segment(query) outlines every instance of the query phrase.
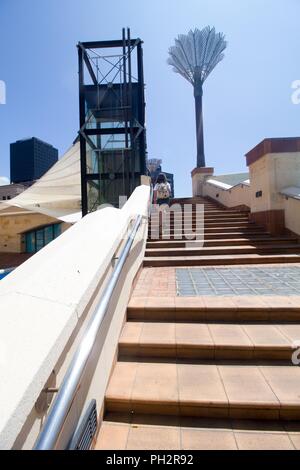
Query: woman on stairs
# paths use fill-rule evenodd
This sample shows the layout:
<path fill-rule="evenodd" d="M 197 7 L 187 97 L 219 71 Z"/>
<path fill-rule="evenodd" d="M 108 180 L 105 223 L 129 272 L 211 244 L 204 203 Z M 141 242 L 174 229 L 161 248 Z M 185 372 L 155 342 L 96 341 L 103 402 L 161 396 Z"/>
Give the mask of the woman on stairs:
<path fill-rule="evenodd" d="M 167 181 L 166 175 L 164 173 L 160 173 L 157 178 L 156 185 L 155 183 L 154 190 L 154 204 L 162 205 L 165 204 L 170 205 L 171 186 L 170 185 Z"/>

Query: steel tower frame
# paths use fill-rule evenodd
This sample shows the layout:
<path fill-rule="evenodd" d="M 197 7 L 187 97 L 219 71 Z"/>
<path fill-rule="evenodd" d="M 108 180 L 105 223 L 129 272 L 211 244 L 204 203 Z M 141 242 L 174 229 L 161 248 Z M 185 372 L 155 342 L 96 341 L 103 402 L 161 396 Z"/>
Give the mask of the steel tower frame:
<path fill-rule="evenodd" d="M 123 196 L 129 197 L 136 186 L 137 178 L 146 173 L 146 143 L 144 80 L 142 39 L 131 39 L 129 28 L 123 28 L 121 40 L 78 42 L 79 86 L 79 116 L 80 128 L 79 132 L 80 146 L 81 171 L 82 211 L 83 216 L 95 209 L 100 200 L 96 201 L 93 208 L 89 202 L 88 185 L 99 180 L 99 185 L 110 180 L 122 181 L 123 187 Z M 89 172 L 87 168 L 87 144 L 99 157 L 104 150 L 100 143 L 102 137 L 113 143 L 118 136 L 122 136 L 124 143 L 122 150 L 123 166 L 113 174 L 101 173 L 99 168 L 94 172 Z M 92 91 L 97 94 L 97 106 L 92 111 L 93 115 L 104 113 L 114 116 L 111 120 L 119 123 L 110 127 L 101 124 L 94 127 L 90 125 L 90 117 L 87 112 L 87 105 L 88 95 Z M 115 100 L 110 109 L 107 108 L 107 102 L 112 102 L 111 96 Z M 101 64 L 105 64 L 109 69 L 104 72 L 101 68 Z M 133 65 L 134 65 L 137 77 L 133 76 Z M 90 85 L 86 83 L 86 77 L 90 81 Z"/>

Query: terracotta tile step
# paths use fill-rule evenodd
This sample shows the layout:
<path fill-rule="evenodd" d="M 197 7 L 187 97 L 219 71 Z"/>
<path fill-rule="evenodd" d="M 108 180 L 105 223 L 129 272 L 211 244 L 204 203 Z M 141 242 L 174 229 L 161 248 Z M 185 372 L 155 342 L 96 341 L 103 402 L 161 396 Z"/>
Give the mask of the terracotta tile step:
<path fill-rule="evenodd" d="M 177 204 L 183 206 L 188 204 L 189 205 L 195 206 L 200 204 L 203 205 L 204 205 L 205 209 L 209 210 L 213 210 L 222 211 L 222 210 L 226 211 L 226 208 L 221 208 L 223 207 L 212 204 L 206 202 L 202 200 L 191 200 L 187 199 L 183 201 L 178 201 L 173 199 L 172 201 L 171 199 L 171 204 Z"/>
<path fill-rule="evenodd" d="M 101 426 L 94 450 L 209 450 L 300 450 L 300 426 L 299 422 L 286 423 L 282 421 L 260 421 L 223 419 L 210 419 L 173 416 L 147 415 L 126 413 L 107 413 Z"/>
<path fill-rule="evenodd" d="M 207 205 L 200 201 L 195 203 L 193 201 L 192 203 L 188 201 L 183 203 L 179 203 L 171 201 L 171 206 L 176 205 L 176 206 L 180 206 L 183 211 L 187 205 L 189 206 L 189 210 L 194 211 L 196 211 L 199 206 L 199 205 L 204 206 L 204 211 L 207 212 L 215 212 L 217 213 L 222 212 L 226 213 L 228 212 L 232 212 L 232 210 L 227 210 L 220 207 Z M 241 211 L 241 213 L 249 213 L 249 211 Z"/>
<path fill-rule="evenodd" d="M 208 363 L 160 362 L 151 362 L 145 361 L 133 362 L 117 361 L 105 395 L 105 410 L 111 412 L 125 412 L 213 418 L 284 420 L 300 420 L 300 396 L 299 392 L 300 378 L 300 367 L 280 365 L 261 365 L 259 362 L 255 365 L 236 364 L 226 363 L 219 365 Z"/>
<path fill-rule="evenodd" d="M 260 264 L 279 263 L 300 263 L 300 255 L 294 254 L 272 254 L 268 255 L 264 254 L 235 254 L 237 255 L 197 256 L 159 257 L 145 257 L 143 263 L 143 267 L 149 267 L 194 266 L 228 265 Z"/>
<path fill-rule="evenodd" d="M 162 248 L 158 249 L 156 248 L 146 249 L 145 254 L 146 257 L 175 257 L 182 256 L 186 257 L 214 255 L 247 254 L 255 253 L 264 255 L 270 253 L 300 253 L 300 244 L 295 243 L 293 244 L 275 244 L 271 243 L 262 245 L 257 244 L 253 245 L 237 246 L 232 246 L 228 245 L 224 246 L 193 248 Z"/>
<path fill-rule="evenodd" d="M 228 324 L 220 323 L 148 322 L 139 322 L 129 321 L 124 326 L 119 342 L 119 356 L 142 357 L 148 357 L 199 360 L 237 360 L 241 361 L 262 360 L 279 360 L 291 362 L 291 358 L 295 349 L 293 345 L 296 341 L 300 341 L 300 324 L 261 324 L 234 323 Z"/>
<path fill-rule="evenodd" d="M 208 240 L 204 241 L 204 247 L 225 246 L 239 246 L 252 244 L 255 246 L 261 244 L 266 245 L 264 244 L 294 243 L 298 243 L 298 238 L 291 238 L 287 237 L 277 238 L 269 236 L 264 238 L 259 236 L 255 237 L 250 236 L 246 238 L 232 238 L 212 240 Z M 162 241 L 156 240 L 158 241 L 153 241 L 147 242 L 146 248 L 150 249 L 165 248 L 186 248 L 186 241 L 175 241 L 177 240 Z M 197 241 L 191 241 L 190 243 L 197 245 Z"/>
<path fill-rule="evenodd" d="M 205 216 L 210 216 L 217 217 L 219 216 L 224 217 L 231 216 L 233 217 L 238 216 L 236 217 L 243 216 L 249 216 L 250 212 L 246 211 L 224 210 L 214 208 L 210 208 L 204 207 L 203 211 L 204 211 Z M 194 216 L 199 208 L 199 206 L 193 205 L 192 206 L 186 206 L 188 207 L 181 206 L 182 214 L 186 213 L 187 216 L 193 215 Z M 176 212 L 176 208 L 170 211 L 171 215 L 175 212 Z"/>
<path fill-rule="evenodd" d="M 212 222 L 218 222 L 220 223 L 233 221 L 231 222 L 245 221 L 249 222 L 249 218 L 246 216 L 227 216 L 221 215 L 217 217 L 215 216 L 207 216 L 205 213 L 204 218 L 204 219 L 207 223 Z M 184 222 L 182 221 L 194 222 L 198 219 L 196 215 L 192 216 L 181 214 L 174 216 L 174 214 L 170 213 L 170 222 L 176 224 Z M 150 226 L 153 221 L 154 226 L 158 224 L 158 216 L 156 216 L 149 220 L 149 224 Z"/>
<path fill-rule="evenodd" d="M 257 225 L 252 222 L 247 221 L 249 220 L 242 221 L 236 220 L 230 221 L 231 220 L 227 221 L 220 222 L 210 221 L 205 221 L 204 223 L 204 227 L 209 227 L 207 228 L 216 227 L 247 227 L 257 227 Z M 179 223 L 174 225 L 171 220 L 169 227 L 172 229 L 180 229 L 186 224 L 182 223 Z M 149 228 L 158 228 L 160 224 L 149 224 Z M 191 224 L 187 223 L 186 225 L 191 225 L 192 229 L 196 227 L 196 223 L 194 222 Z"/>
<path fill-rule="evenodd" d="M 166 223 L 167 227 L 173 229 L 180 229 L 185 226 L 195 229 L 196 225 L 200 226 L 211 227 L 216 226 L 218 227 L 223 225 L 228 227 L 228 225 L 233 226 L 237 225 L 240 226 L 253 226 L 256 225 L 246 219 L 242 220 L 228 220 L 219 222 L 208 220 L 202 221 L 201 219 L 199 222 L 186 220 L 175 222 L 171 218 L 170 223 Z M 156 222 L 154 223 L 149 223 L 148 227 L 153 229 L 157 229 L 162 226 Z"/>
<path fill-rule="evenodd" d="M 180 200 L 176 199 L 172 199 L 171 202 L 173 204 L 177 204 L 181 205 L 190 204 L 194 205 L 199 204 L 203 204 L 206 208 L 210 208 L 218 210 L 226 210 L 226 208 L 224 208 L 221 206 L 217 204 L 212 203 L 204 200 L 200 198 L 201 199 L 189 198 L 185 198 Z"/>
<path fill-rule="evenodd" d="M 252 231 L 247 233 L 246 231 L 226 232 L 227 233 L 219 232 L 205 232 L 205 240 L 231 239 L 237 237 L 237 238 L 242 237 L 244 237 L 248 239 L 253 239 L 257 237 L 271 237 L 271 233 L 265 232 L 261 228 L 260 231 Z M 171 234 L 170 238 L 171 240 L 175 240 L 174 238 L 174 234 Z M 148 242 L 155 242 L 156 240 L 151 240 L 149 236 Z M 158 238 L 157 241 L 162 240 L 162 236 L 160 233 L 160 238 Z M 182 236 L 182 240 L 185 240 L 185 237 L 183 233 Z M 201 234 L 196 234 L 199 235 L 203 235 L 203 233 Z M 166 236 L 166 234 L 163 235 Z M 151 236 L 151 231 L 150 234 Z"/>
<path fill-rule="evenodd" d="M 221 212 L 210 212 L 204 211 L 204 216 L 205 220 L 222 220 L 235 219 L 233 220 L 245 219 L 249 220 L 249 216 L 248 213 L 244 213 L 244 214 L 240 212 L 233 213 Z M 189 219 L 195 220 L 197 215 L 196 211 L 191 213 L 183 211 L 182 210 L 181 216 L 186 218 Z M 176 217 L 172 211 L 170 211 L 170 216 L 171 220 L 178 217 L 178 214 Z"/>
<path fill-rule="evenodd" d="M 184 204 L 189 203 L 194 203 L 192 204 L 200 203 L 204 204 L 208 206 L 212 206 L 218 208 L 222 207 L 221 206 L 215 202 L 209 201 L 207 199 L 200 197 L 186 197 L 184 198 L 174 198 L 171 200 L 173 204 L 174 203 L 180 203 Z"/>
<path fill-rule="evenodd" d="M 250 226 L 244 227 L 230 226 L 212 227 L 204 226 L 204 233 L 226 233 L 239 232 L 242 234 L 249 234 L 249 236 L 252 232 L 259 233 L 257 232 L 264 233 L 265 229 L 262 227 L 248 225 Z M 189 234 L 190 232 L 189 230 L 183 231 L 185 230 L 169 228 L 171 229 L 169 230 L 166 229 L 163 233 L 165 236 L 171 234 L 181 234 L 181 232 Z M 151 231 L 149 228 L 148 234 L 151 235 Z M 156 229 L 154 232 L 157 233 Z"/>
<path fill-rule="evenodd" d="M 155 321 L 168 322 L 232 322 L 236 323 L 247 322 L 256 322 L 260 323 L 273 322 L 285 324 L 288 322 L 293 322 L 300 323 L 300 296 L 260 296 L 225 296 L 171 297 L 132 297 L 129 302 L 127 309 L 127 316 L 128 320 L 143 322 L 144 321 L 157 322 Z"/>
<path fill-rule="evenodd" d="M 185 206 L 187 207 L 170 206 L 170 216 L 173 217 L 177 214 L 181 214 L 183 216 L 190 218 L 194 218 L 199 210 L 203 213 L 205 217 L 212 218 L 236 218 L 245 217 L 249 218 L 249 212 L 224 211 L 220 210 L 209 210 L 200 205 L 201 206 Z M 154 209 L 152 213 L 157 213 Z"/>

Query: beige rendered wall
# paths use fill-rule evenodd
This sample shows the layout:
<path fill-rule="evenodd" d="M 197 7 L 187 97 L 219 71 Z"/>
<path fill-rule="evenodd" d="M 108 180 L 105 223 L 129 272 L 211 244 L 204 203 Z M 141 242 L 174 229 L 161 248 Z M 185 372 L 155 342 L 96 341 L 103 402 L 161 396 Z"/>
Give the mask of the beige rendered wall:
<path fill-rule="evenodd" d="M 294 152 L 292 153 L 281 153 L 267 154 L 249 166 L 251 187 L 251 212 L 260 212 L 274 210 L 282 210 L 284 207 L 283 200 L 280 194 L 281 190 L 287 187 L 299 185 L 300 177 L 300 152 Z M 263 193 L 262 197 L 256 199 L 256 193 L 261 190 Z"/>
<path fill-rule="evenodd" d="M 203 195 L 211 198 L 215 200 L 225 206 L 231 208 L 241 206 L 245 206 L 250 207 L 250 186 L 241 184 L 230 189 L 224 189 L 214 185 L 214 184 L 206 182 L 203 187 Z M 215 196 L 219 195 L 219 197 Z"/>
<path fill-rule="evenodd" d="M 0 211 L 0 252 L 20 253 L 24 251 L 24 242 L 22 245 L 22 233 L 37 227 L 45 225 L 59 222 L 59 220 L 42 214 L 30 212 L 23 209 L 19 209 L 14 207 Z M 62 223 L 62 231 L 63 231 L 70 227 L 70 224 Z"/>
<path fill-rule="evenodd" d="M 285 214 L 285 225 L 287 229 L 300 236 L 300 200 L 298 199 L 290 198 L 286 199 L 285 197 L 281 197 L 283 198 L 283 202 Z"/>
<path fill-rule="evenodd" d="M 204 187 L 205 181 L 213 175 L 214 171 L 214 169 L 209 167 L 206 167 L 202 168 L 195 168 L 192 173 L 192 193 L 193 197 L 204 196 Z"/>

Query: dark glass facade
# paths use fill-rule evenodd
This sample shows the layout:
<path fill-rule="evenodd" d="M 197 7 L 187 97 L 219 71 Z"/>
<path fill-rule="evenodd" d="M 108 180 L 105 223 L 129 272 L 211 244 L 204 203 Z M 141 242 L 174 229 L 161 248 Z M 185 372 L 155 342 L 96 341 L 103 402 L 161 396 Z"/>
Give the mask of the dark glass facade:
<path fill-rule="evenodd" d="M 58 161 L 58 150 L 51 145 L 34 137 L 29 139 L 21 140 L 15 142 L 10 145 L 10 167 L 11 183 L 17 183 L 37 180 Z"/>

